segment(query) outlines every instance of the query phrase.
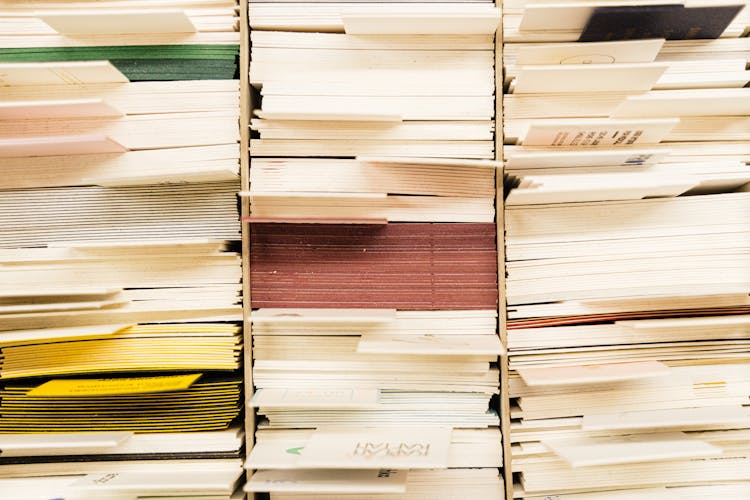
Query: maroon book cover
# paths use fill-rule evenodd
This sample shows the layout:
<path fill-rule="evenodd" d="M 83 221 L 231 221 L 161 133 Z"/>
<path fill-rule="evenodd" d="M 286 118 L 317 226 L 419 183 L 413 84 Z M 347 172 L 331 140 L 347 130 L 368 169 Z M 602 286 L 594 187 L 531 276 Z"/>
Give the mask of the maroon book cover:
<path fill-rule="evenodd" d="M 295 224 L 257 223 L 251 225 L 251 303 L 253 308 L 394 308 L 404 310 L 496 309 L 498 302 L 496 228 L 494 224 L 396 223 L 381 225 Z"/>

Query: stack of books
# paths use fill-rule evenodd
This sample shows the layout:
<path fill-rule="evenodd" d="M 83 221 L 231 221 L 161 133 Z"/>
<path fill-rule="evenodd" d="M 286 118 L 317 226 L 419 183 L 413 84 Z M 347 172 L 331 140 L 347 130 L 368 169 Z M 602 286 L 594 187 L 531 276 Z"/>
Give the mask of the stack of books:
<path fill-rule="evenodd" d="M 567 499 L 744 498 L 750 495 L 750 404 L 750 337 L 750 179 L 747 118 L 750 96 L 746 37 L 749 12 L 740 4 L 712 2 L 709 6 L 653 5 L 643 2 L 556 5 L 528 2 L 506 12 L 507 41 L 506 52 L 506 237 L 509 366 L 510 372 L 512 471 L 517 480 L 513 496 L 525 499 Z"/>
<path fill-rule="evenodd" d="M 339 219 L 369 219 L 399 222 L 477 222 L 488 223 L 494 221 L 494 162 L 478 160 L 425 159 L 392 157 L 370 158 L 363 157 L 358 159 L 262 158 L 254 160 L 250 178 L 252 190 L 240 194 L 249 198 L 252 220 Z"/>
<path fill-rule="evenodd" d="M 439 35 L 494 34 L 499 24 L 499 13 L 490 0 L 461 0 L 454 2 L 416 2 L 400 0 L 387 0 L 382 2 L 288 2 L 281 0 L 253 1 L 249 2 L 249 26 L 255 31 L 284 31 L 314 33 L 346 33 L 352 35 L 392 35 Z"/>
<path fill-rule="evenodd" d="M 245 466 L 253 471 L 245 490 L 270 493 L 271 499 L 403 499 L 504 498 L 500 425 L 498 356 L 505 352 L 497 334 L 498 274 L 495 210 L 496 163 L 494 159 L 494 35 L 500 12 L 490 4 L 299 4 L 250 3 L 251 46 L 250 81 L 257 95 L 252 123 L 250 187 L 241 194 L 249 201 L 251 310 L 254 395 L 250 404 L 257 412 L 255 443 Z"/>
<path fill-rule="evenodd" d="M 133 323 L 208 318 L 225 321 L 241 321 L 240 294 L 240 258 L 225 242 L 190 240 L 163 240 L 146 243 L 129 243 L 111 242 L 51 244 L 43 248 L 0 249 L 1 275 L 0 295 L 3 304 L 0 310 L 0 329 L 5 330 L 128 324 Z"/>
<path fill-rule="evenodd" d="M 155 5 L 151 2 L 120 0 L 97 2 L 92 0 L 60 1 L 31 0 L 20 3 L 10 0 L 0 3 L 0 61 L 9 63 L 30 62 L 64 62 L 109 61 L 132 81 L 161 81 L 231 79 L 237 77 L 239 48 L 238 27 L 239 6 L 235 0 L 164 0 Z M 58 78 L 66 78 L 63 73 L 58 73 Z"/>
<path fill-rule="evenodd" d="M 336 157 L 377 156 L 494 159 L 494 46 L 492 33 L 447 36 L 394 34 L 386 36 L 357 36 L 345 33 L 309 33 L 252 31 L 250 80 L 260 93 L 259 107 L 251 124 L 258 136 L 250 142 L 253 157 Z M 497 13 L 489 5 L 477 11 L 497 21 Z M 274 4 L 293 14 L 289 4 Z M 303 12 L 316 6 L 329 4 L 306 4 Z M 251 6 L 251 25 L 254 18 Z M 370 15 L 377 16 L 377 8 Z"/>
<path fill-rule="evenodd" d="M 126 499 L 162 497 L 225 500 L 241 498 L 243 431 L 241 264 L 239 253 L 239 157 L 238 4 L 226 0 L 184 1 L 157 2 L 32 1 L 0 3 L 0 160 L 3 166 L 0 194 L 0 486 L 3 499 Z"/>

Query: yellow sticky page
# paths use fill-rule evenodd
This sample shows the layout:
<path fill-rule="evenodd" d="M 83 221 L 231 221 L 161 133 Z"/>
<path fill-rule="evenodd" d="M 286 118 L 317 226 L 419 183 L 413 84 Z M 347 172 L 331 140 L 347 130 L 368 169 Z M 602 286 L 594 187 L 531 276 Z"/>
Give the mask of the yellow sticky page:
<path fill-rule="evenodd" d="M 27 393 L 27 396 L 40 397 L 83 397 L 147 393 L 187 390 L 202 374 L 190 374 L 186 375 L 124 378 L 86 379 L 54 379 L 37 386 Z"/>

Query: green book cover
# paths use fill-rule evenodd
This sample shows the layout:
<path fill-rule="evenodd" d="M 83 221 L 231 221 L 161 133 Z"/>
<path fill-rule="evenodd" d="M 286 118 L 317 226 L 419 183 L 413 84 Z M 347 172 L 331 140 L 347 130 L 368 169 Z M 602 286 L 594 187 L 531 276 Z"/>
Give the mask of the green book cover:
<path fill-rule="evenodd" d="M 0 49 L 0 62 L 42 62 L 65 61 L 108 60 L 132 81 L 230 79 L 237 78 L 239 50 L 239 45 L 214 45 L 175 45 L 64 47 L 20 48 Z"/>

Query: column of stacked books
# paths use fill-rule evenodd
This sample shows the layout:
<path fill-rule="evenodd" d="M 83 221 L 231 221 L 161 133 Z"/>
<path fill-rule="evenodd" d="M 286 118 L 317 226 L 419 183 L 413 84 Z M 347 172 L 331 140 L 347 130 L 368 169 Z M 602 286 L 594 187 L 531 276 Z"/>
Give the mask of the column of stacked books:
<path fill-rule="evenodd" d="M 501 435 L 497 410 L 499 377 L 497 358 L 503 349 L 497 334 L 497 254 L 495 216 L 494 107 L 494 35 L 500 12 L 490 3 L 430 4 L 250 3 L 251 44 L 250 81 L 256 96 L 252 123 L 250 183 L 243 195 L 249 199 L 252 346 L 254 395 L 250 405 L 257 409 L 257 433 L 246 466 L 253 471 L 246 490 L 270 493 L 271 499 L 408 499 L 503 498 Z"/>
<path fill-rule="evenodd" d="M 692 6 L 647 4 L 643 2 L 556 4 L 508 1 L 505 12 L 505 123 L 508 340 L 510 371 L 512 469 L 517 499 L 585 499 L 750 498 L 750 128 L 750 73 L 746 69 L 750 59 L 749 12 L 743 3 L 729 1 Z"/>
<path fill-rule="evenodd" d="M 236 79 L 239 35 L 236 2 L 222 0 L 142 2 L 54 1 L 0 2 L 0 311 L 0 495 L 4 500 L 71 499 L 196 498 L 218 500 L 240 498 L 242 426 L 240 266 L 238 244 L 239 83 Z"/>

